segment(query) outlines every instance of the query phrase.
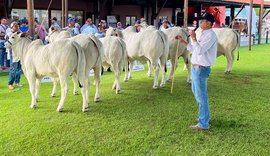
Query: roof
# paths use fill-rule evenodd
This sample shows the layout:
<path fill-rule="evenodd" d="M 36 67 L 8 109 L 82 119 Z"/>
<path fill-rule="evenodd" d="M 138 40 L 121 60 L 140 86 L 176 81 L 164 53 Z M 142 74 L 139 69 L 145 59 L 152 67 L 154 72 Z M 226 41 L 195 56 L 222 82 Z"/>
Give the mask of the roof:
<path fill-rule="evenodd" d="M 250 4 L 250 0 L 222 0 L 224 1 L 228 1 L 232 2 L 243 3 Z M 253 0 L 253 4 L 258 5 L 262 4 L 261 3 L 261 0 Z M 270 5 L 270 0 L 264 0 L 264 5 Z"/>

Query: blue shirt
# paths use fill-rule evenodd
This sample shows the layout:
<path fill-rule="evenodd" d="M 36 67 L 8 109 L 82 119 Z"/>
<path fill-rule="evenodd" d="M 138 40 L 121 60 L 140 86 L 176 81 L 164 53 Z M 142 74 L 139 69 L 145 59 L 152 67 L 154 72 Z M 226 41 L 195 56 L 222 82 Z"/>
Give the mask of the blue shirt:
<path fill-rule="evenodd" d="M 28 26 L 22 27 L 21 25 L 20 28 L 19 28 L 21 32 L 27 32 L 28 30 Z"/>

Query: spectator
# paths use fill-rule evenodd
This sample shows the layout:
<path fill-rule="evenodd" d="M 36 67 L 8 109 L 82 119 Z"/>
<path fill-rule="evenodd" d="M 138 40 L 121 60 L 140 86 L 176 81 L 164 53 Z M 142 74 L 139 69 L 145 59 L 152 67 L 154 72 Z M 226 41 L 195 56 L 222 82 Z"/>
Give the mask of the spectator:
<path fill-rule="evenodd" d="M 94 24 L 93 23 L 91 19 L 90 21 L 89 19 L 88 24 L 82 31 L 82 33 L 91 34 L 95 34 L 99 31 L 98 30 Z"/>
<path fill-rule="evenodd" d="M 22 19 L 20 21 L 20 27 L 19 28 L 21 32 L 28 32 L 28 22 L 26 18 Z"/>
<path fill-rule="evenodd" d="M 20 61 L 17 56 L 13 54 L 11 49 L 7 49 L 7 50 L 9 54 L 8 56 L 10 57 L 10 68 L 8 84 L 8 89 L 13 90 L 14 88 L 14 83 L 20 89 L 21 87 L 20 82 L 21 70 L 21 66 Z M 12 22 L 10 26 L 11 28 L 8 33 L 8 30 L 7 33 L 6 38 L 8 39 L 11 35 L 11 34 L 15 32 L 19 32 L 19 26 L 17 22 Z"/>
<path fill-rule="evenodd" d="M 68 20 L 68 26 L 64 28 L 66 29 L 68 29 L 66 30 L 70 32 L 72 36 L 75 36 L 79 34 L 80 33 L 78 28 L 76 27 L 75 26 L 75 18 L 71 17 L 69 17 Z"/>
<path fill-rule="evenodd" d="M 96 37 L 101 38 L 105 37 L 105 34 L 103 30 L 103 27 L 100 23 L 98 26 L 98 31 L 95 35 Z"/>
<path fill-rule="evenodd" d="M 136 27 L 136 32 L 140 32 L 142 25 L 141 27 L 141 22 L 142 21 L 138 20 L 136 21 L 134 26 Z"/>
<path fill-rule="evenodd" d="M 117 22 L 117 27 L 115 28 L 121 31 L 125 29 L 122 27 L 122 23 L 121 22 Z"/>
<path fill-rule="evenodd" d="M 101 22 L 100 23 L 103 29 L 102 30 L 103 33 L 106 33 L 106 31 L 108 28 L 107 24 L 105 20 L 101 20 Z"/>
<path fill-rule="evenodd" d="M 87 18 L 87 20 L 86 20 L 84 25 L 80 28 L 80 32 L 84 32 L 83 31 L 88 25 L 92 23 L 92 25 L 97 31 L 97 28 L 95 24 L 93 22 L 91 18 Z"/>
<path fill-rule="evenodd" d="M 57 22 L 57 18 L 55 17 L 54 16 L 51 20 L 51 28 L 52 26 L 58 28 L 56 29 L 60 29 L 60 27 L 58 23 Z"/>
<path fill-rule="evenodd" d="M 164 30 L 169 28 L 170 27 L 169 22 L 167 19 L 165 19 L 162 21 L 162 25 L 160 26 L 159 30 L 164 31 Z"/>
<path fill-rule="evenodd" d="M 0 29 L 0 65 L 2 70 L 5 70 L 9 65 L 7 64 L 9 64 L 7 60 L 7 55 L 6 50 L 4 46 L 6 31 L 8 27 L 7 25 L 7 21 L 6 18 L 2 18 L 1 20 Z"/>
<path fill-rule="evenodd" d="M 40 24 L 36 18 L 35 18 L 34 22 L 35 30 L 36 35 L 38 39 L 41 39 L 44 43 L 45 41 L 45 37 L 47 33 L 47 32 L 44 26 Z"/>

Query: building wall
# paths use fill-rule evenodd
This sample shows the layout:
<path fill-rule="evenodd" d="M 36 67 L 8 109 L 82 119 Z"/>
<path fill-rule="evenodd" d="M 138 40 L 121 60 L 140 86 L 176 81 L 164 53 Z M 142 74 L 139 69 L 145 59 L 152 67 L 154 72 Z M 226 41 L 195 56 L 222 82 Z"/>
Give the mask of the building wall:
<path fill-rule="evenodd" d="M 123 27 L 126 27 L 126 16 L 136 16 L 137 19 L 140 19 L 142 17 L 141 12 L 142 12 L 142 8 L 141 6 L 133 5 L 117 5 L 119 6 L 114 6 L 112 10 L 112 15 L 116 15 L 119 16 L 120 22 L 122 23 Z"/>

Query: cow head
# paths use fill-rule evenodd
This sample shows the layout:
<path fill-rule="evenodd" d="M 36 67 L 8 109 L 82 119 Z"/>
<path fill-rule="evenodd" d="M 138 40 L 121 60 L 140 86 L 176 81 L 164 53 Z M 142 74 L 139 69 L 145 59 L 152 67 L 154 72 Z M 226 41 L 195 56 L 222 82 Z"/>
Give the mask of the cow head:
<path fill-rule="evenodd" d="M 122 38 L 123 38 L 122 32 L 119 30 L 115 28 L 109 27 L 109 28 L 106 32 L 106 36 L 116 36 Z"/>
<path fill-rule="evenodd" d="M 14 32 L 14 34 L 13 32 L 9 38 L 8 39 L 6 43 L 5 41 L 5 47 L 7 48 L 11 48 L 11 46 L 17 43 L 20 39 L 21 38 L 29 36 L 28 35 L 28 33 Z"/>

